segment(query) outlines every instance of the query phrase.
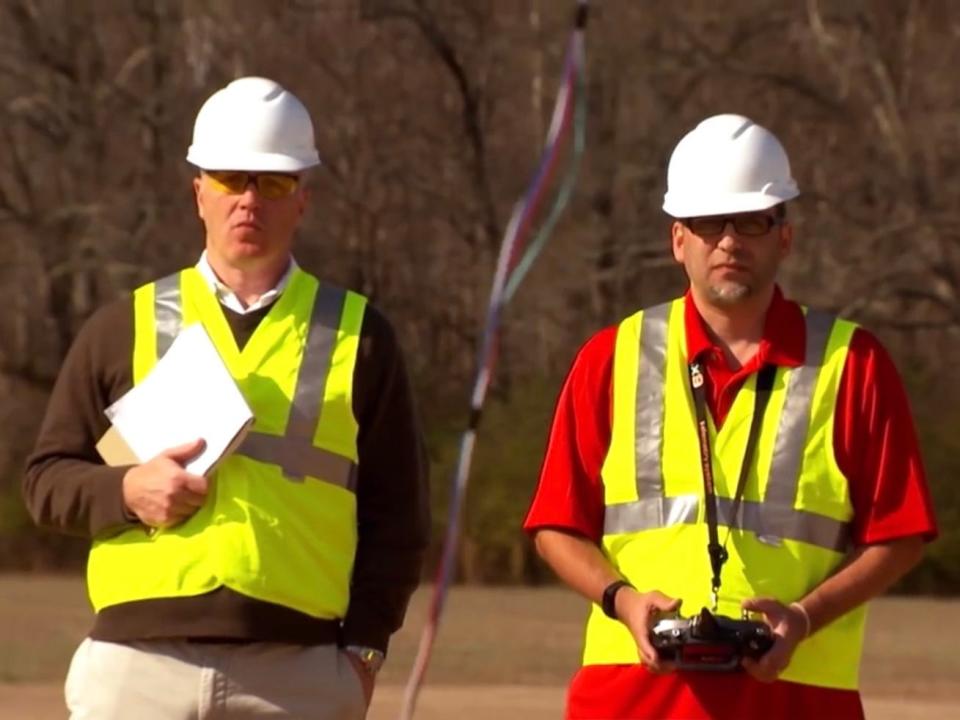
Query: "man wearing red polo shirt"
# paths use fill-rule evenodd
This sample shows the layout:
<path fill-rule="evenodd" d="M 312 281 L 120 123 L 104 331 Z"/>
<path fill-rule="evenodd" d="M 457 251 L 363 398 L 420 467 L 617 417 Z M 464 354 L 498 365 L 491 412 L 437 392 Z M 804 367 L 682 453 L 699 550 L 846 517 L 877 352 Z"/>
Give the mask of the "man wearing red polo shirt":
<path fill-rule="evenodd" d="M 849 322 L 786 300 L 775 282 L 777 269 L 792 247 L 793 234 L 784 204 L 799 194 L 785 151 L 775 136 L 741 115 L 719 115 L 705 120 L 681 140 L 671 156 L 664 210 L 675 219 L 671 231 L 672 252 L 690 280 L 684 297 L 641 311 L 592 337 L 580 351 L 561 391 L 536 494 L 525 523 L 543 557 L 565 582 L 594 603 L 587 626 L 582 666 L 568 689 L 567 718 L 863 718 L 858 675 L 867 604 L 920 561 L 924 542 L 936 536 L 935 521 L 906 396 L 890 357 L 871 334 Z M 760 619 L 769 629 L 773 646 L 756 660 L 746 656 L 728 673 L 680 667 L 658 655 L 648 633 L 662 617 L 690 618 L 704 607 L 716 616 Z"/>

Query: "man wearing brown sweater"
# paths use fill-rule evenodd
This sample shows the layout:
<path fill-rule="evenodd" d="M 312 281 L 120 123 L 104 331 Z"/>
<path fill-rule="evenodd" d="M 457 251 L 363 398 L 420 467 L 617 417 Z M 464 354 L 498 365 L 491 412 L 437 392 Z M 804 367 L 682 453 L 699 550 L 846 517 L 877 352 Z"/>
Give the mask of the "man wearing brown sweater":
<path fill-rule="evenodd" d="M 67 705 L 75 719 L 249 717 L 363 718 L 391 634 L 399 628 L 418 578 L 429 529 L 424 453 L 403 360 L 389 323 L 362 296 L 322 283 L 298 267 L 291 254 L 293 238 L 309 199 L 303 173 L 318 162 L 309 115 L 298 99 L 271 80 L 243 77 L 211 96 L 199 111 L 187 159 L 201 170 L 194 182 L 198 212 L 206 228 L 205 249 L 196 266 L 149 284 L 99 310 L 82 328 L 64 363 L 24 479 L 24 498 L 39 525 L 92 538 L 87 584 L 97 614 L 92 631 L 74 655 L 66 685 Z M 243 444 L 207 477 L 191 474 L 183 466 L 203 448 L 203 437 L 134 466 L 107 467 L 94 449 L 109 423 L 103 411 L 146 375 L 183 327 L 201 321 L 254 412 L 255 424 Z"/>

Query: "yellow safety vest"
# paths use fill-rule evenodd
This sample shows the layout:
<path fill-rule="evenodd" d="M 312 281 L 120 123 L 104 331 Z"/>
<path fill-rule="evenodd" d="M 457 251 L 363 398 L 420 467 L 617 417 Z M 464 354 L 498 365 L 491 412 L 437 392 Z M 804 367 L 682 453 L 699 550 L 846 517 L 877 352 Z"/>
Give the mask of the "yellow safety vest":
<path fill-rule="evenodd" d="M 688 617 L 709 604 L 711 570 L 706 546 L 708 541 L 694 404 L 688 380 L 683 298 L 633 314 L 619 325 L 614 354 L 612 438 L 602 471 L 605 500 L 603 550 L 615 567 L 642 592 L 656 590 L 682 600 L 681 613 Z M 719 613 L 738 618 L 743 598 L 771 595 L 786 604 L 801 598 L 836 570 L 849 548 L 849 524 L 853 515 L 847 481 L 834 459 L 834 418 L 838 389 L 855 325 L 812 310 L 806 312 L 806 357 L 801 367 L 777 369 L 746 483 L 742 504 L 727 544 L 729 559 L 723 569 Z M 781 679 L 817 686 L 856 689 L 866 609 L 860 606 L 800 643 Z M 721 544 L 724 540 L 754 408 L 756 373 L 741 388 L 719 432 L 709 417 Z M 610 619 L 595 605 L 588 620 L 583 664 L 616 664 L 640 662 L 635 642 L 624 624 Z"/>
<path fill-rule="evenodd" d="M 287 286 L 240 352 L 218 301 L 198 270 L 190 268 L 134 291 L 135 330 L 133 360 L 133 383 L 141 383 L 183 327 L 201 321 L 254 413 L 255 423 L 243 444 L 214 470 L 206 503 L 182 525 L 154 532 L 140 526 L 109 537 L 95 538 L 88 562 L 88 587 L 95 610 L 129 601 L 198 595 L 223 586 L 250 597 L 292 608 L 318 618 L 333 619 L 345 616 L 357 539 L 356 514 L 357 423 L 352 412 L 353 378 L 366 299 L 360 295 L 324 284 L 301 270 L 294 270 Z"/>

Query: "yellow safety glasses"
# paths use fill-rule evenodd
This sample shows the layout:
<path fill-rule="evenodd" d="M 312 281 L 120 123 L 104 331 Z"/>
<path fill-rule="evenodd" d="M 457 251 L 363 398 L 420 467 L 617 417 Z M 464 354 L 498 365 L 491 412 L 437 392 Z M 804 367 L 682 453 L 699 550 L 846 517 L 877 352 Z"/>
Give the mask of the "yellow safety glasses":
<path fill-rule="evenodd" d="M 252 181 L 255 186 L 259 195 L 266 199 L 275 200 L 290 196 L 296 191 L 299 181 L 298 176 L 274 172 L 220 171 L 204 170 L 203 174 L 209 179 L 213 188 L 220 193 L 234 195 L 243 193 Z"/>

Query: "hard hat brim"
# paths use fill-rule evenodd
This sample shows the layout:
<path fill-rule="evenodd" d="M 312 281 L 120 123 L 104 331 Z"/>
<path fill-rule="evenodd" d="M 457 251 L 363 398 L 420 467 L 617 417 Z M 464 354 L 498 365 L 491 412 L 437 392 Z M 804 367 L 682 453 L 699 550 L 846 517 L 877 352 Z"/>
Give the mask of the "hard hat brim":
<path fill-rule="evenodd" d="M 663 210 L 669 215 L 675 218 L 685 218 L 762 211 L 796 198 L 799 194 L 798 190 L 793 189 L 775 194 L 764 192 L 754 192 L 730 194 L 722 197 L 710 197 L 708 192 L 701 197 L 692 197 L 688 194 L 679 197 L 677 193 L 666 193 L 664 197 Z"/>
<path fill-rule="evenodd" d="M 221 153 L 211 152 L 205 152 L 191 145 L 186 156 L 187 161 L 201 169 L 212 170 L 232 170 L 274 172 L 299 172 L 321 164 L 319 157 L 315 151 L 301 156 L 295 156 L 277 153 L 259 153 L 255 152 L 239 153 L 234 151 Z"/>

